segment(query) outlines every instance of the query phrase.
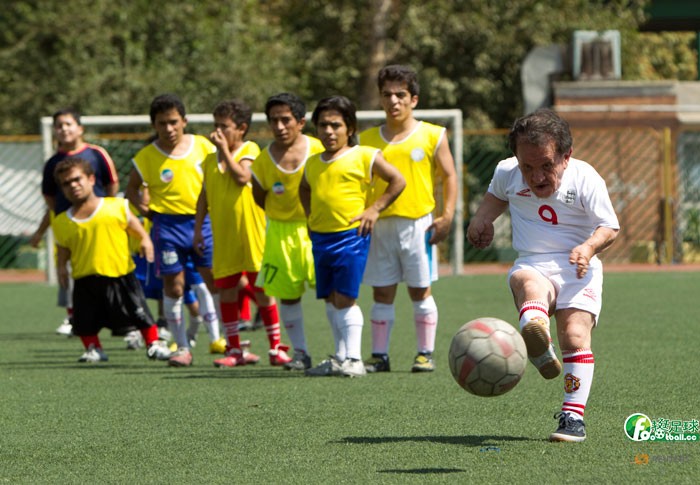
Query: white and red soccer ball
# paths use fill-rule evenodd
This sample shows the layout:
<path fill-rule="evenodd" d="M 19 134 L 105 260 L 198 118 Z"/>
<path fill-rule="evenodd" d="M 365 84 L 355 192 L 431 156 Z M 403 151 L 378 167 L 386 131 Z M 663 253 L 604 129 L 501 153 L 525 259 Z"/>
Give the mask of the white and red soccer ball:
<path fill-rule="evenodd" d="M 483 317 L 468 322 L 459 329 L 452 340 L 448 354 L 450 370 L 457 383 L 465 390 L 478 396 L 489 397 L 501 395 L 513 389 L 523 376 L 527 362 L 527 351 L 520 333 L 511 325 L 503 320 L 487 317 Z"/>

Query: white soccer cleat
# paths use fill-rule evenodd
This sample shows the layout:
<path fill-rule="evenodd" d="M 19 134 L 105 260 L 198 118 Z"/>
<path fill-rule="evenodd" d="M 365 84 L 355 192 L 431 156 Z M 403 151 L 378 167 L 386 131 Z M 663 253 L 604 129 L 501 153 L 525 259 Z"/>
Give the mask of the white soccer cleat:
<path fill-rule="evenodd" d="M 315 367 L 311 368 L 305 370 L 305 375 L 314 377 L 331 376 L 338 376 L 343 375 L 343 368 L 341 363 L 333 356 L 329 356 L 329 359 L 324 360 L 320 364 Z"/>
<path fill-rule="evenodd" d="M 147 357 L 152 360 L 169 360 L 172 354 L 166 343 L 160 340 L 157 340 L 148 347 L 147 352 Z"/>
<path fill-rule="evenodd" d="M 144 347 L 144 341 L 140 331 L 136 330 L 128 332 L 124 339 L 126 343 L 126 350 L 135 350 Z"/>
<path fill-rule="evenodd" d="M 72 330 L 72 324 L 70 319 L 66 317 L 58 328 L 57 328 L 55 333 L 59 335 L 67 336 L 69 337 L 73 335 Z"/>
<path fill-rule="evenodd" d="M 97 348 L 91 343 L 88 348 L 81 356 L 78 360 L 78 362 L 95 363 L 108 361 L 108 357 L 101 348 Z"/>
<path fill-rule="evenodd" d="M 361 377 L 366 375 L 366 370 L 364 364 L 361 359 L 346 359 L 342 364 L 342 375 L 349 377 Z"/>

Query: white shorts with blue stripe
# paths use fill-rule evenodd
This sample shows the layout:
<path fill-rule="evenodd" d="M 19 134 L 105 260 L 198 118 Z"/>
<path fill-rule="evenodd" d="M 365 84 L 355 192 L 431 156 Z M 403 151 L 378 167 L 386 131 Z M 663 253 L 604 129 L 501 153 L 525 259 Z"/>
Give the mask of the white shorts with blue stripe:
<path fill-rule="evenodd" d="M 417 288 L 425 288 L 430 287 L 432 282 L 438 280 L 438 263 L 437 246 L 428 244 L 430 233 L 426 231 L 432 223 L 432 214 L 428 214 L 418 219 L 411 219 L 400 217 L 390 217 L 378 219 L 372 233 L 369 255 L 363 279 L 364 284 L 377 287 L 390 286 L 404 281 L 408 287 Z"/>

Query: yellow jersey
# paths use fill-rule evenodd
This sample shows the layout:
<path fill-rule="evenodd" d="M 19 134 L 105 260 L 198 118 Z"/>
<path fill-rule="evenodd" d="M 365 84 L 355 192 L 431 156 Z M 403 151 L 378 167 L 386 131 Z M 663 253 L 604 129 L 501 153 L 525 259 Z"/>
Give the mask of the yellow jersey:
<path fill-rule="evenodd" d="M 242 186 L 235 181 L 226 166 L 218 161 L 216 153 L 212 153 L 205 160 L 203 165 L 204 185 L 206 192 L 208 211 L 210 216 L 213 236 L 213 276 L 218 279 L 245 271 L 256 272 L 260 269 L 265 241 L 265 212 L 255 204 L 250 183 Z M 237 164 L 246 159 L 253 160 L 260 154 L 259 146 L 251 141 L 247 141 L 232 155 Z"/>
<path fill-rule="evenodd" d="M 345 231 L 359 226 L 359 220 L 353 223 L 349 222 L 364 211 L 367 206 L 368 197 L 372 180 L 372 166 L 379 150 L 373 147 L 355 146 L 330 160 L 324 160 L 321 154 L 317 154 L 309 158 L 306 164 L 304 175 L 311 189 L 311 209 L 308 221 L 309 228 L 316 232 L 327 233 Z"/>
<path fill-rule="evenodd" d="M 196 211 L 196 203 L 201 191 L 203 176 L 201 165 L 208 155 L 216 152 L 216 147 L 205 137 L 198 135 L 184 135 L 191 138 L 190 147 L 184 155 L 174 156 L 164 153 L 154 142 L 141 149 L 133 158 L 133 163 L 144 183 L 148 187 L 150 199 L 149 209 L 161 214 L 182 215 L 194 215 Z"/>
<path fill-rule="evenodd" d="M 128 209 L 128 200 L 121 198 L 101 198 L 98 207 L 87 219 L 74 219 L 72 208 L 60 214 L 54 219 L 52 227 L 57 244 L 70 250 L 72 274 L 74 279 L 92 275 L 100 275 L 110 277 L 119 277 L 131 273 L 135 267 L 130 251 L 128 234 L 126 230 L 130 216 L 134 217 Z"/>
<path fill-rule="evenodd" d="M 325 150 L 321 141 L 316 138 L 301 134 L 307 141 L 307 153 L 305 158 L 299 166 L 293 171 L 288 171 L 281 168 L 271 155 L 269 146 L 257 157 L 251 168 L 253 175 L 262 188 L 267 192 L 265 203 L 265 213 L 268 218 L 280 221 L 305 221 L 306 217 L 298 195 L 299 184 L 303 175 L 305 164 L 309 157 Z"/>
<path fill-rule="evenodd" d="M 445 128 L 426 122 L 418 122 L 414 130 L 406 137 L 400 141 L 388 142 L 381 133 L 381 127 L 373 127 L 362 132 L 359 137 L 360 144 L 379 148 L 387 161 L 398 169 L 406 180 L 406 187 L 396 200 L 385 210 L 380 214 L 380 218 L 398 216 L 413 219 L 418 219 L 433 211 L 435 207 L 434 188 L 434 179 L 435 171 L 434 160 L 437 149 L 445 134 Z M 378 179 L 372 191 L 370 202 L 374 202 L 385 191 L 387 184 L 384 180 Z"/>

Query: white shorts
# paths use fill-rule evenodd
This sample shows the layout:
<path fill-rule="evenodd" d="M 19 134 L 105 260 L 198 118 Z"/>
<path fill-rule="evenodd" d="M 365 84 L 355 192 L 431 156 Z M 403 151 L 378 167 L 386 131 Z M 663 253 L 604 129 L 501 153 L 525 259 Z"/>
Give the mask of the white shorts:
<path fill-rule="evenodd" d="M 569 263 L 569 253 L 557 253 L 555 254 L 537 255 L 520 257 L 516 260 L 508 275 L 508 282 L 513 273 L 520 270 L 529 270 L 538 272 L 546 278 L 553 284 L 556 294 L 556 309 L 576 308 L 593 314 L 596 324 L 601 311 L 602 301 L 603 268 L 602 263 L 596 256 L 591 259 L 587 273 L 581 280 L 576 277 L 576 265 Z"/>
<path fill-rule="evenodd" d="M 432 213 L 417 219 L 411 219 L 400 217 L 390 217 L 379 219 L 372 232 L 369 255 L 362 283 L 375 287 L 391 286 L 403 281 L 409 288 L 429 288 L 432 282 L 437 280 L 438 267 L 437 249 L 435 245 L 427 244 L 431 234 L 425 231 L 432 223 Z"/>

